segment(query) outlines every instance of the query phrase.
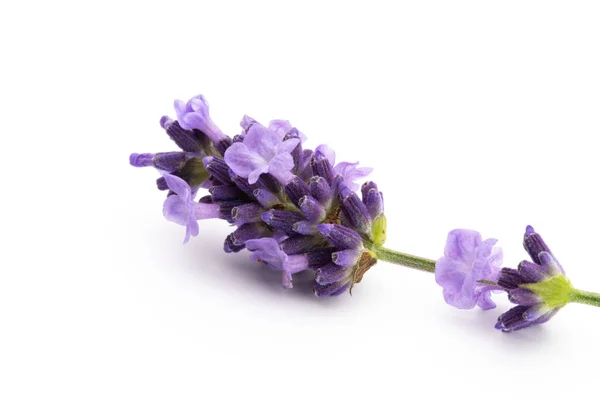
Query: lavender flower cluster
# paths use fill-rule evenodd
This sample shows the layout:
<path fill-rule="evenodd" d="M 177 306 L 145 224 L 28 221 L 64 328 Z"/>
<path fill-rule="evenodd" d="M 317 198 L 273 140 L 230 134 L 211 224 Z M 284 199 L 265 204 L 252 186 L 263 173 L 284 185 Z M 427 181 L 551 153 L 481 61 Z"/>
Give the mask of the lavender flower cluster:
<path fill-rule="evenodd" d="M 273 120 L 266 126 L 245 115 L 241 121 L 241 133 L 231 138 L 224 134 L 210 118 L 208 102 L 200 95 L 186 102 L 175 101 L 176 121 L 164 116 L 160 122 L 167 134 L 181 150 L 175 152 L 131 154 L 130 164 L 137 167 L 154 167 L 163 175 L 156 181 L 159 189 L 169 191 L 162 210 L 166 219 L 186 227 L 185 242 L 199 233 L 198 219 L 221 218 L 236 227 L 224 240 L 224 252 L 238 252 L 245 248 L 251 252 L 250 258 L 282 273 L 283 287 L 291 288 L 294 274 L 308 269 L 315 272 L 314 293 L 318 296 L 336 296 L 351 288 L 377 260 L 367 247 L 373 243 L 381 245 L 385 239 L 385 223 L 382 194 L 374 182 L 366 182 L 360 188 L 361 197 L 355 192 L 359 187 L 357 181 L 367 176 L 372 169 L 359 167 L 357 163 L 335 162 L 335 152 L 323 144 L 314 150 L 303 148 L 304 135 L 286 120 Z M 208 189 L 208 194 L 195 201 L 199 189 Z"/>
<path fill-rule="evenodd" d="M 236 228 L 224 239 L 224 251 L 228 253 L 249 249 L 251 259 L 282 273 L 282 286 L 291 289 L 294 274 L 307 270 L 313 270 L 315 280 L 314 293 L 318 296 L 335 296 L 351 289 L 379 259 L 435 273 L 436 282 L 442 287 L 445 302 L 460 309 L 471 309 L 477 306 L 485 310 L 495 308 L 491 293 L 505 293 L 516 306 L 498 317 L 496 328 L 507 333 L 546 322 L 571 301 L 600 307 L 600 294 L 575 289 L 541 236 L 530 225 L 526 229 L 523 244 L 532 261 L 522 261 L 516 269 L 502 268 L 502 252 L 495 239 L 483 240 L 479 232 L 457 228 L 449 233 L 443 257 L 435 261 L 384 248 L 386 225 L 382 194 L 374 182 L 356 183 L 371 172 L 370 168 L 359 167 L 358 163 L 336 162 L 333 150 L 323 144 L 312 150 L 303 148 L 305 136 L 286 120 L 273 120 L 266 126 L 245 115 L 241 121 L 241 133 L 231 138 L 223 133 L 210 118 L 208 103 L 200 94 L 187 102 L 175 101 L 176 121 L 164 116 L 160 121 L 161 126 L 180 149 L 172 152 L 131 154 L 130 164 L 137 167 L 155 167 L 162 175 L 157 181 L 158 188 L 169 192 L 162 208 L 165 218 L 186 227 L 184 243 L 199 233 L 198 220 L 213 218 L 223 219 Z M 196 199 L 199 189 L 208 189 L 208 194 Z"/>

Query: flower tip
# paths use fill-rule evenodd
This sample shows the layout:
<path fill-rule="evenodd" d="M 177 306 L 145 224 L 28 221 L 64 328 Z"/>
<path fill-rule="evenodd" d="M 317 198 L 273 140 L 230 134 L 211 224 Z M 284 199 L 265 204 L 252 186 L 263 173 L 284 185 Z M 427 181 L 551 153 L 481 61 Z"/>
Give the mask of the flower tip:
<path fill-rule="evenodd" d="M 152 166 L 153 164 L 153 160 L 154 156 L 153 154 L 145 153 L 140 154 L 138 153 L 132 153 L 129 158 L 130 165 L 131 165 L 135 167 L 143 167 Z"/>
<path fill-rule="evenodd" d="M 269 210 L 261 215 L 261 217 L 262 221 L 268 224 L 270 223 L 272 219 L 274 214 L 273 210 Z"/>
<path fill-rule="evenodd" d="M 161 127 L 166 130 L 167 129 L 171 126 L 174 121 L 170 117 L 166 116 L 162 116 L 164 117 L 161 117 L 160 122 Z"/>
<path fill-rule="evenodd" d="M 504 332 L 506 332 L 505 327 L 502 321 L 500 319 L 496 322 L 495 327 L 495 329 L 502 330 Z"/>
<path fill-rule="evenodd" d="M 315 285 L 313 288 L 313 292 L 316 297 L 319 298 L 325 297 L 328 295 L 320 288 L 323 286 Z"/>
<path fill-rule="evenodd" d="M 534 229 L 531 225 L 528 225 L 526 228 L 525 236 L 529 236 L 535 233 L 536 233 Z"/>
<path fill-rule="evenodd" d="M 206 109 L 207 112 L 209 107 L 208 103 L 205 98 L 202 94 L 198 94 L 189 100 L 189 104 L 192 110 L 195 111 Z"/>
<path fill-rule="evenodd" d="M 334 228 L 334 224 L 321 224 L 317 226 L 318 231 L 324 236 L 326 236 L 330 234 Z"/>
<path fill-rule="evenodd" d="M 212 156 L 207 156 L 202 159 L 203 164 L 205 168 L 208 168 L 210 163 L 213 161 L 214 157 Z"/>
<path fill-rule="evenodd" d="M 255 119 L 245 114 L 242 118 L 240 122 L 240 127 L 246 132 L 247 132 L 249 128 L 257 122 Z"/>

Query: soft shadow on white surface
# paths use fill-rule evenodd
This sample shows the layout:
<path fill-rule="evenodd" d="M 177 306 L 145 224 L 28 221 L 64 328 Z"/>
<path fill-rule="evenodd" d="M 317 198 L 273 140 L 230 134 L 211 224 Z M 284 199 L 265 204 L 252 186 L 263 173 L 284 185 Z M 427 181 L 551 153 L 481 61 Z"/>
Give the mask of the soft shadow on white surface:
<path fill-rule="evenodd" d="M 282 276 L 280 271 L 275 271 L 263 264 L 250 260 L 248 251 L 244 249 L 238 253 L 224 253 L 223 248 L 223 240 L 229 231 L 226 226 L 222 226 L 217 230 L 209 233 L 201 231 L 200 235 L 185 245 L 190 248 L 183 251 L 179 245 L 174 245 L 169 251 L 174 254 L 181 253 L 177 258 L 179 266 L 192 272 L 193 279 L 216 286 L 225 288 L 229 291 L 242 291 L 276 298 L 282 301 L 292 301 L 300 304 L 304 303 L 317 304 L 323 308 L 335 308 L 342 305 L 344 296 L 320 298 L 316 297 L 313 292 L 314 280 L 314 271 L 307 270 L 293 275 L 293 288 L 287 289 L 282 286 Z"/>
<path fill-rule="evenodd" d="M 551 323 L 531 327 L 526 329 L 508 333 L 499 331 L 494 326 L 499 316 L 513 305 L 500 303 L 495 309 L 485 311 L 480 309 L 470 310 L 456 310 L 444 307 L 437 307 L 436 318 L 454 330 L 461 332 L 472 340 L 476 339 L 487 342 L 498 351 L 523 354 L 550 351 L 560 338 L 558 334 L 553 334 Z"/>

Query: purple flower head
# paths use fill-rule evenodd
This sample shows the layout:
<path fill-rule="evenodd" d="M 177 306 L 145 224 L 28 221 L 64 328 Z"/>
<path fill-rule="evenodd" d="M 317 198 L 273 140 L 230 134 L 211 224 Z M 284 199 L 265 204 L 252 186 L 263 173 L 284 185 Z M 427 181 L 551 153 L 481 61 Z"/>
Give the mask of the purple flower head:
<path fill-rule="evenodd" d="M 175 193 L 167 197 L 163 205 L 163 213 L 166 219 L 181 225 L 186 226 L 186 235 L 183 243 L 189 242 L 190 236 L 197 236 L 199 231 L 197 220 L 202 219 L 215 218 L 219 218 L 219 206 L 216 204 L 209 204 L 197 203 L 193 201 L 194 193 L 189 185 L 182 179 L 173 175 L 165 174 L 164 178 L 169 189 Z"/>
<path fill-rule="evenodd" d="M 572 288 L 571 284 L 564 274 L 564 271 L 541 237 L 532 227 L 527 226 L 523 244 L 533 262 L 524 260 L 519 264 L 517 269 L 503 268 L 498 279 L 498 285 L 508 292 L 509 300 L 517 305 L 499 317 L 496 328 L 506 332 L 518 330 L 546 322 L 557 313 L 559 309 L 568 303 Z"/>
<path fill-rule="evenodd" d="M 335 153 L 328 145 L 319 145 L 315 151 L 325 156 L 329 162 L 333 166 L 333 175 L 341 175 L 344 179 L 350 190 L 355 191 L 359 189 L 360 185 L 356 182 L 368 176 L 372 172 L 372 168 L 366 167 L 358 167 L 359 162 L 349 163 L 351 162 L 341 162 L 336 165 L 335 162 Z"/>
<path fill-rule="evenodd" d="M 209 112 L 209 106 L 203 95 L 198 95 L 193 97 L 186 103 L 180 100 L 174 101 L 174 106 L 179 124 L 183 129 L 188 130 L 196 129 L 202 132 L 211 139 L 214 143 L 218 143 L 226 138 L 226 137 L 214 123 L 210 117 Z"/>
<path fill-rule="evenodd" d="M 500 272 L 499 268 L 502 262 L 502 250 L 495 246 L 497 239 L 488 239 L 484 241 L 478 232 L 470 230 L 457 229 L 449 232 L 443 257 L 436 262 L 435 271 L 436 282 L 442 287 L 445 301 L 452 306 L 462 309 L 471 309 L 477 305 L 483 309 L 490 309 L 496 307 L 491 298 L 491 290 L 496 287 L 480 282 L 485 281 L 496 282 Z"/>
<path fill-rule="evenodd" d="M 254 122 L 249 128 L 242 142 L 233 143 L 226 151 L 224 157 L 225 161 L 231 170 L 240 177 L 247 178 L 249 183 L 253 184 L 257 182 L 261 174 L 270 173 L 283 185 L 287 184 L 293 177 L 291 171 L 294 166 L 294 162 L 291 153 L 299 143 L 300 139 L 289 139 L 284 141 L 285 133 L 281 130 L 272 130 Z"/>
<path fill-rule="evenodd" d="M 273 269 L 283 272 L 282 279 L 282 283 L 285 288 L 292 288 L 292 274 L 308 269 L 308 260 L 306 256 L 302 255 L 294 255 L 288 256 L 281 248 L 279 243 L 274 238 L 260 238 L 246 241 L 246 248 L 251 252 L 250 259 L 266 264 Z"/>
<path fill-rule="evenodd" d="M 330 296 L 341 294 L 353 286 L 376 261 L 375 254 L 363 246 L 363 239 L 378 247 L 385 240 L 385 218 L 383 214 L 383 196 L 372 181 L 364 185 L 361 197 L 354 192 L 359 187 L 354 181 L 366 176 L 371 169 L 358 167 L 358 163 L 335 163 L 335 154 L 328 146 L 321 146 L 315 151 L 301 147 L 306 137 L 286 120 L 272 120 L 267 127 L 245 115 L 240 124 L 243 131 L 232 139 L 224 135 L 211 120 L 207 103 L 202 96 L 196 96 L 186 103 L 175 101 L 178 120 L 162 117 L 160 124 L 181 151 L 149 154 L 131 154 L 130 163 L 135 166 L 154 166 L 165 175 L 156 181 L 160 190 L 170 190 L 163 209 L 166 218 L 186 227 L 185 241 L 198 234 L 198 219 L 221 218 L 231 224 L 235 230 L 225 237 L 224 252 L 238 252 L 247 247 L 253 260 L 260 261 L 283 274 L 283 286 L 292 287 L 292 275 L 307 268 L 315 273 L 315 295 Z M 208 189 L 209 194 L 194 202 L 196 189 Z"/>

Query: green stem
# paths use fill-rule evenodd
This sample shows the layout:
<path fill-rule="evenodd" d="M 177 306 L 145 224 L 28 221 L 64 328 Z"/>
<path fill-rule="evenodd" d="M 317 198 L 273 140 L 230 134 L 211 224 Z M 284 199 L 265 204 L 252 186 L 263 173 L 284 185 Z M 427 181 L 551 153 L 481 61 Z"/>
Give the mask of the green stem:
<path fill-rule="evenodd" d="M 375 254 L 377 259 L 405 266 L 432 273 L 435 271 L 435 261 L 399 252 L 382 247 L 373 246 L 369 249 Z"/>
<path fill-rule="evenodd" d="M 600 294 L 596 293 L 574 289 L 573 290 L 570 295 L 570 301 L 573 302 L 590 305 L 600 307 Z"/>

